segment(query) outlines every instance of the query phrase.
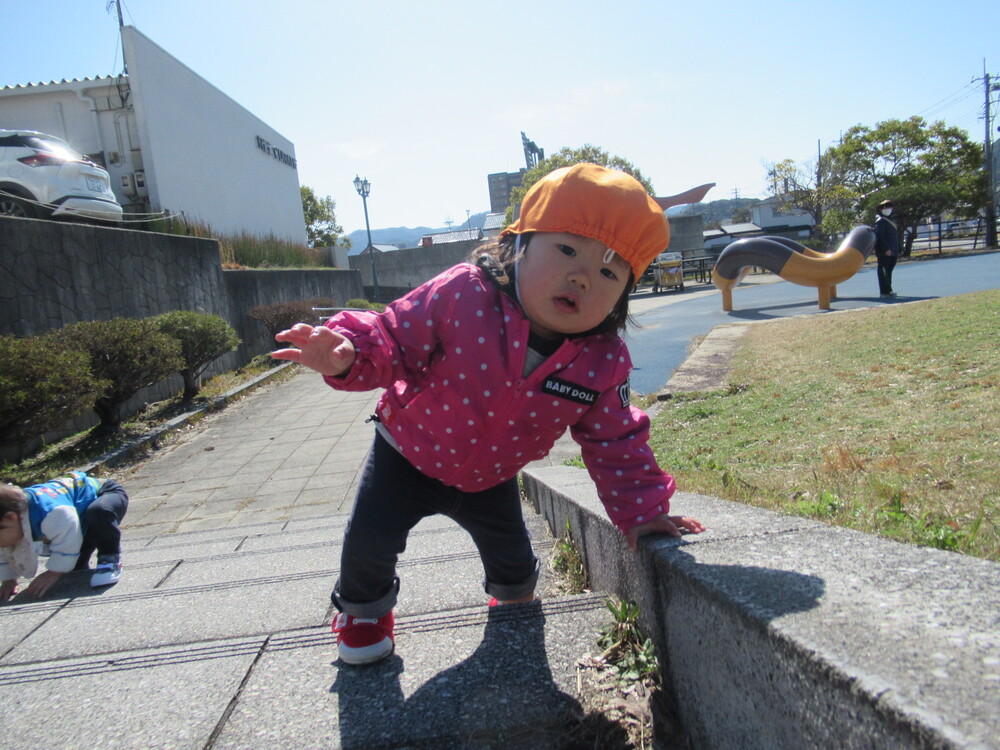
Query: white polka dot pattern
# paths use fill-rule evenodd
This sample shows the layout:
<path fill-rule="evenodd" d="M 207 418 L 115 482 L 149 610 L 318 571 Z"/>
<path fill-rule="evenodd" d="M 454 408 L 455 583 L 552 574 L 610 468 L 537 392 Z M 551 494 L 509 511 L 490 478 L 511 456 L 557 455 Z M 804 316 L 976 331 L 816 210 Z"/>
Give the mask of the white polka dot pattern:
<path fill-rule="evenodd" d="M 356 351 L 356 363 L 343 377 L 325 379 L 331 386 L 345 390 L 386 389 L 378 406 L 378 417 L 394 438 L 400 451 L 423 473 L 465 491 L 478 491 L 511 478 L 529 461 L 544 456 L 568 427 L 581 448 L 583 458 L 611 520 L 623 531 L 669 510 L 668 501 L 675 489 L 673 479 L 659 468 L 648 445 L 649 418 L 640 410 L 623 405 L 618 389 L 626 382 L 631 364 L 624 342 L 615 335 L 565 341 L 556 354 L 525 378 L 520 374 L 527 351 L 528 323 L 517 303 L 501 292 L 475 267 L 461 263 L 387 306 L 385 313 L 343 312 L 328 324 L 352 340 Z M 579 393 L 594 393 L 592 399 L 572 400 Z"/>

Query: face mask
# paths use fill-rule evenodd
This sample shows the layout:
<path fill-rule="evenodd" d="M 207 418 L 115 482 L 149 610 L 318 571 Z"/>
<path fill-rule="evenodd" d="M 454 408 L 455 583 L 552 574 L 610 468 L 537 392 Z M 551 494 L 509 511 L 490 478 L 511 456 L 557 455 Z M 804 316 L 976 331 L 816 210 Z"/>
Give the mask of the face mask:
<path fill-rule="evenodd" d="M 882 215 L 887 217 L 891 215 L 893 210 L 891 209 L 893 208 L 886 208 L 882 210 Z"/>

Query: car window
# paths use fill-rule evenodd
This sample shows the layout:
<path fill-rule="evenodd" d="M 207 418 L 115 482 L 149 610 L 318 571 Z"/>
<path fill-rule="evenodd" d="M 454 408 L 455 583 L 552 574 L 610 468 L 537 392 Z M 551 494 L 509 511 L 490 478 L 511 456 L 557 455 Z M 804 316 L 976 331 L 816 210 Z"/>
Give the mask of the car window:
<path fill-rule="evenodd" d="M 83 160 L 86 158 L 82 154 L 76 151 L 66 143 L 60 140 L 53 138 L 44 138 L 36 136 L 30 136 L 25 139 L 25 145 L 29 146 L 33 148 L 53 154 L 67 160 Z"/>

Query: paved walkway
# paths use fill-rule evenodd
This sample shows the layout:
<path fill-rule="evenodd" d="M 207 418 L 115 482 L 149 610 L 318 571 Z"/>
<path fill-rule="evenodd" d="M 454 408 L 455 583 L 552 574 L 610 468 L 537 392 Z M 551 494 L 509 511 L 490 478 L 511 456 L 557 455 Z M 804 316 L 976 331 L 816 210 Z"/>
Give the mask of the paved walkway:
<path fill-rule="evenodd" d="M 334 392 L 313 373 L 303 373 L 280 385 L 270 385 L 204 420 L 129 471 L 111 473 L 130 490 L 131 504 L 124 528 L 124 576 L 116 587 L 91 591 L 86 575 L 71 574 L 41 603 L 19 596 L 0 610 L 0 746 L 16 748 L 233 748 L 556 747 L 554 728 L 579 712 L 577 660 L 596 649 L 595 638 L 609 616 L 599 594 L 546 598 L 542 604 L 487 609 L 478 555 L 465 534 L 447 519 L 426 520 L 415 529 L 399 568 L 403 584 L 397 611 L 397 654 L 373 668 L 341 668 L 329 628 L 332 612 L 328 595 L 336 576 L 344 522 L 373 429 L 366 421 L 377 395 Z M 540 517 L 528 515 L 539 556 L 546 559 L 554 543 Z M 547 573 L 539 588 L 551 585 Z"/>

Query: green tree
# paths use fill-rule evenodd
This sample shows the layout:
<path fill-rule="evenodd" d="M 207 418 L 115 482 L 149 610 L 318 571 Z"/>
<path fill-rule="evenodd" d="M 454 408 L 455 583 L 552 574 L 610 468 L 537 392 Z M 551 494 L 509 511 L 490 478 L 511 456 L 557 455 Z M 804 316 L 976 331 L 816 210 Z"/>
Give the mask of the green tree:
<path fill-rule="evenodd" d="M 781 209 L 796 209 L 810 214 L 814 219 L 819 230 L 828 233 L 838 231 L 842 223 L 850 224 L 850 219 L 841 219 L 841 211 L 852 206 L 853 193 L 835 180 L 830 172 L 831 160 L 827 157 L 818 159 L 818 163 L 799 164 L 790 159 L 766 165 L 769 191 L 774 197 L 779 198 Z"/>
<path fill-rule="evenodd" d="M 344 233 L 343 228 L 337 223 L 335 215 L 335 202 L 329 195 L 319 199 L 311 187 L 303 185 L 300 189 L 307 232 L 309 247 L 333 247 L 337 246 L 349 248 L 350 242 Z"/>
<path fill-rule="evenodd" d="M 975 216 L 987 199 L 986 179 L 982 169 L 982 147 L 970 140 L 964 131 L 938 122 L 929 124 L 919 116 L 905 120 L 893 119 L 878 123 L 873 127 L 858 124 L 848 130 L 837 145 L 831 147 L 820 157 L 818 168 L 814 165 L 800 166 L 790 159 L 768 165 L 768 175 L 772 193 L 786 200 L 785 205 L 810 211 L 826 233 L 844 231 L 859 223 L 872 223 L 876 204 L 890 198 L 895 206 L 894 220 L 905 243 L 904 254 L 909 254 L 917 225 L 946 212 L 962 218 Z"/>
<path fill-rule="evenodd" d="M 987 200 L 987 187 L 982 165 L 982 147 L 970 139 L 963 130 L 938 122 L 929 124 L 921 117 L 912 117 L 907 120 L 888 120 L 871 127 L 856 125 L 847 131 L 839 144 L 830 148 L 827 153 L 833 178 L 853 197 L 853 221 L 871 222 L 876 204 L 890 198 L 895 206 L 894 218 L 901 235 L 909 234 L 903 254 L 908 254 L 918 225 L 945 212 L 964 218 L 974 217 Z"/>
<path fill-rule="evenodd" d="M 578 163 L 592 163 L 625 172 L 636 178 L 650 194 L 654 195 L 652 183 L 630 162 L 621 157 L 609 155 L 603 149 L 587 144 L 580 148 L 574 149 L 566 147 L 541 161 L 534 167 L 526 172 L 521 185 L 511 190 L 510 203 L 505 218 L 505 224 L 513 222 L 513 207 L 521 203 L 526 192 L 532 185 L 548 173 L 560 168 L 571 166 Z"/>

